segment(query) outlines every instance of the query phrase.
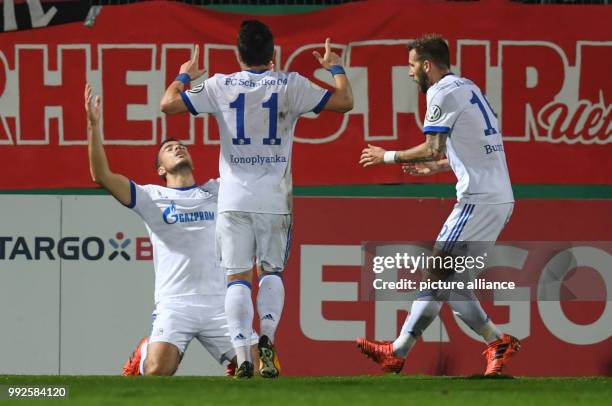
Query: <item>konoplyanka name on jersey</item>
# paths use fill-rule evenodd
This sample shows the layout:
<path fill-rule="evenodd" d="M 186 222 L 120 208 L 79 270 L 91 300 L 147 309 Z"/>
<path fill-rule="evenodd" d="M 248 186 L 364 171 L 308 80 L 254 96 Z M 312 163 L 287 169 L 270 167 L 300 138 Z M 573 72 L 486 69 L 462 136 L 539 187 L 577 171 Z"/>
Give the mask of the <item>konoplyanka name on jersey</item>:
<path fill-rule="evenodd" d="M 214 212 L 210 211 L 198 211 L 182 213 L 178 213 L 176 209 L 176 205 L 174 201 L 172 201 L 170 206 L 163 211 L 163 218 L 164 222 L 168 224 L 192 222 L 203 221 L 213 221 L 215 218 Z"/>
<path fill-rule="evenodd" d="M 283 163 L 287 163 L 287 157 L 279 155 L 269 156 L 256 155 L 244 157 L 237 157 L 233 155 L 230 155 L 230 160 L 231 164 L 242 164 L 259 165 L 270 164 Z"/>

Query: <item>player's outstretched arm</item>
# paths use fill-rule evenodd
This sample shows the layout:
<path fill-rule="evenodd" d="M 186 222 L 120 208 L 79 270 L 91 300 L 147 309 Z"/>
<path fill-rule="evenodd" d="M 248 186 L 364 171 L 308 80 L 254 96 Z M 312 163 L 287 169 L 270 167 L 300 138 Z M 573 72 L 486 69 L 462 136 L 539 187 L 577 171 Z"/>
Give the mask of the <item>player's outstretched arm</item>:
<path fill-rule="evenodd" d="M 185 85 L 201 76 L 205 73 L 205 70 L 200 70 L 198 66 L 199 50 L 199 46 L 196 45 L 191 59 L 181 65 L 177 78 L 167 88 L 160 102 L 160 107 L 162 112 L 168 114 L 175 114 L 189 111 L 183 100 L 181 94 L 185 89 Z"/>
<path fill-rule="evenodd" d="M 90 166 L 90 172 L 93 180 L 105 188 L 120 202 L 125 205 L 129 205 L 131 201 L 130 181 L 122 175 L 111 172 L 108 163 L 104 149 L 102 145 L 99 129 L 100 103 L 100 96 L 96 96 L 94 101 L 91 85 L 87 84 L 85 88 L 85 108 L 87 116 L 88 146 L 88 151 Z"/>
<path fill-rule="evenodd" d="M 313 53 L 323 68 L 329 70 L 333 75 L 335 83 L 335 91 L 325 105 L 324 110 L 334 111 L 344 113 L 350 111 L 353 107 L 353 96 L 350 84 L 342 66 L 342 62 L 340 56 L 331 51 L 330 38 L 327 38 L 325 42 L 325 53 L 322 57 L 319 52 L 315 51 Z"/>
<path fill-rule="evenodd" d="M 365 167 L 389 163 L 410 163 L 421 162 L 438 161 L 443 159 L 446 151 L 446 143 L 447 133 L 427 133 L 425 142 L 412 148 L 401 151 L 387 151 L 380 147 L 374 146 L 369 144 L 362 152 L 359 163 Z"/>

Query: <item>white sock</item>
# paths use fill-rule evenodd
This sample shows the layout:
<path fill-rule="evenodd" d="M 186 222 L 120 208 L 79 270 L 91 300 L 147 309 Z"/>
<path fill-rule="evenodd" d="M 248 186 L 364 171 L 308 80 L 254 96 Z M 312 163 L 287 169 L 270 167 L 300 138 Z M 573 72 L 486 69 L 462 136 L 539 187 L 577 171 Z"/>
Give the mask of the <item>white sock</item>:
<path fill-rule="evenodd" d="M 402 358 L 407 356 L 410 350 L 424 331 L 438 315 L 442 306 L 441 302 L 437 301 L 432 297 L 424 297 L 414 301 L 409 315 L 404 322 L 400 335 L 393 343 L 393 347 L 395 355 Z"/>
<path fill-rule="evenodd" d="M 252 331 L 252 325 L 254 310 L 251 295 L 251 285 L 245 281 L 236 281 L 229 283 L 225 299 L 225 309 L 231 341 L 237 356 L 237 363 L 239 367 L 245 361 L 251 362 L 250 343 Z"/>
<path fill-rule="evenodd" d="M 480 329 L 476 331 L 479 335 L 481 335 L 487 344 L 489 344 L 497 340 L 502 338 L 503 334 L 493 322 L 489 318 L 486 323 Z"/>
<path fill-rule="evenodd" d="M 144 370 L 144 364 L 147 356 L 149 343 L 148 342 L 146 343 L 140 347 L 141 357 L 139 365 L 139 369 L 140 375 L 144 376 L 145 375 Z"/>
<path fill-rule="evenodd" d="M 467 300 L 449 301 L 448 303 L 452 308 L 454 313 L 470 327 L 470 328 L 483 337 L 484 340 L 489 344 L 502 337 L 502 333 L 489 318 L 484 311 L 478 300 L 474 299 L 475 300 Z"/>
<path fill-rule="evenodd" d="M 285 294 L 283 282 L 280 274 L 275 273 L 273 274 L 264 274 L 259 281 L 259 287 L 257 299 L 257 307 L 260 320 L 260 336 L 267 335 L 271 342 L 274 342 L 274 336 L 280 320 L 284 304 L 284 298 Z"/>
<path fill-rule="evenodd" d="M 400 334 L 397 338 L 393 343 L 393 349 L 394 353 L 397 357 L 404 358 L 408 355 L 409 352 L 417 341 L 417 337 L 412 334 L 403 335 L 405 334 Z"/>

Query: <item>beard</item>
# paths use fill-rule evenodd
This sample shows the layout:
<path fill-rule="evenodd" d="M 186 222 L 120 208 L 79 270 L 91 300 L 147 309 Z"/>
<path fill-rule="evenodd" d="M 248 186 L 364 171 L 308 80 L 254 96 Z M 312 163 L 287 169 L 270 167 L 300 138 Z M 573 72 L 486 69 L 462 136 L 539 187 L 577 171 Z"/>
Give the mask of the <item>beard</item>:
<path fill-rule="evenodd" d="M 185 159 L 180 161 L 170 170 L 168 170 L 168 173 L 175 174 L 182 172 L 189 171 L 190 173 L 193 169 L 192 162 L 187 159 Z"/>
<path fill-rule="evenodd" d="M 419 69 L 419 70 L 415 72 L 416 76 L 416 81 L 422 93 L 426 93 L 430 86 L 430 84 L 426 74 L 422 69 Z"/>

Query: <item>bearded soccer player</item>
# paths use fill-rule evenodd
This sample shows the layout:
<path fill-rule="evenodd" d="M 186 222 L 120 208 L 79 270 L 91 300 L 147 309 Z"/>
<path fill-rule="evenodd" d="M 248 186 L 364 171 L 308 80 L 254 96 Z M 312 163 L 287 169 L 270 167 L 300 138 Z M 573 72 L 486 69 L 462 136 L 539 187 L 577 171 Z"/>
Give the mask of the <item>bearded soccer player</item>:
<path fill-rule="evenodd" d="M 444 39 L 436 35 L 424 35 L 411 44 L 409 54 L 409 74 L 427 96 L 427 111 L 424 124 L 425 142 L 413 148 L 401 151 L 389 151 L 370 145 L 362 151 L 360 163 L 365 167 L 388 163 L 403 163 L 405 173 L 420 176 L 452 170 L 457 178 L 457 203 L 442 228 L 434 247 L 434 255 L 445 256 L 456 254 L 459 243 L 487 242 L 493 245 L 512 214 L 514 200 L 497 116 L 482 92 L 473 82 L 450 72 L 449 49 Z M 444 300 L 450 305 L 456 315 L 483 338 L 488 345 L 484 352 L 487 362 L 486 375 L 498 375 L 511 356 L 520 349 L 520 342 L 514 337 L 502 333 L 486 314 L 472 291 L 459 299 L 454 293 L 430 290 L 420 292 L 396 340 L 390 343 L 359 338 L 356 342 L 363 353 L 381 365 L 385 371 L 399 373 L 409 352 L 422 333 L 438 315 Z M 452 279 L 455 275 L 441 275 L 434 269 L 427 271 L 427 276 L 434 280 Z"/>
<path fill-rule="evenodd" d="M 261 376 L 272 378 L 279 375 L 280 369 L 274 343 L 276 330 L 282 314 L 285 293 L 282 276 L 290 251 L 292 212 L 291 154 L 294 128 L 300 115 L 310 112 L 317 114 L 324 110 L 346 112 L 353 108 L 353 100 L 350 85 L 342 67 L 340 57 L 331 51 L 330 40 L 326 39 L 324 56 L 313 52 L 319 63 L 333 75 L 335 86 L 334 93 L 320 88 L 298 73 L 273 71 L 274 42 L 272 33 L 266 25 L 256 20 L 242 22 L 237 41 L 238 55 L 241 71 L 229 74 L 216 74 L 191 90 L 184 91 L 186 84 L 204 74 L 198 67 L 197 47 L 191 60 L 182 65 L 176 80 L 167 89 L 161 103 L 162 111 L 169 114 L 188 112 L 194 114 L 213 113 L 218 121 L 221 137 L 219 215 L 217 226 L 217 239 L 222 265 L 228 276 L 228 287 L 225 304 L 231 335 L 239 366 L 235 376 L 246 379 L 253 375 L 253 366 L 247 342 L 252 326 L 254 308 L 251 297 L 252 266 L 254 257 L 259 271 L 259 287 L 257 299 L 257 309 L 260 322 L 259 367 Z"/>
<path fill-rule="evenodd" d="M 190 341 L 196 338 L 215 359 L 233 371 L 235 363 L 235 355 L 230 340 L 224 308 L 225 278 L 219 266 L 215 250 L 215 221 L 217 214 L 218 181 L 212 179 L 203 185 L 197 185 L 193 175 L 192 160 L 186 146 L 176 140 L 168 139 L 161 144 L 156 159 L 156 170 L 167 186 L 151 185 L 139 185 L 125 177 L 110 170 L 99 133 L 100 97 L 93 98 L 91 86 L 87 85 L 85 91 L 85 107 L 87 115 L 90 169 L 93 180 L 109 191 L 119 202 L 135 211 L 144 221 L 152 244 L 155 274 L 155 306 L 151 336 L 142 339 L 123 369 L 122 375 L 170 375 L 174 374 Z M 257 337 L 249 335 L 250 340 L 257 342 Z"/>

